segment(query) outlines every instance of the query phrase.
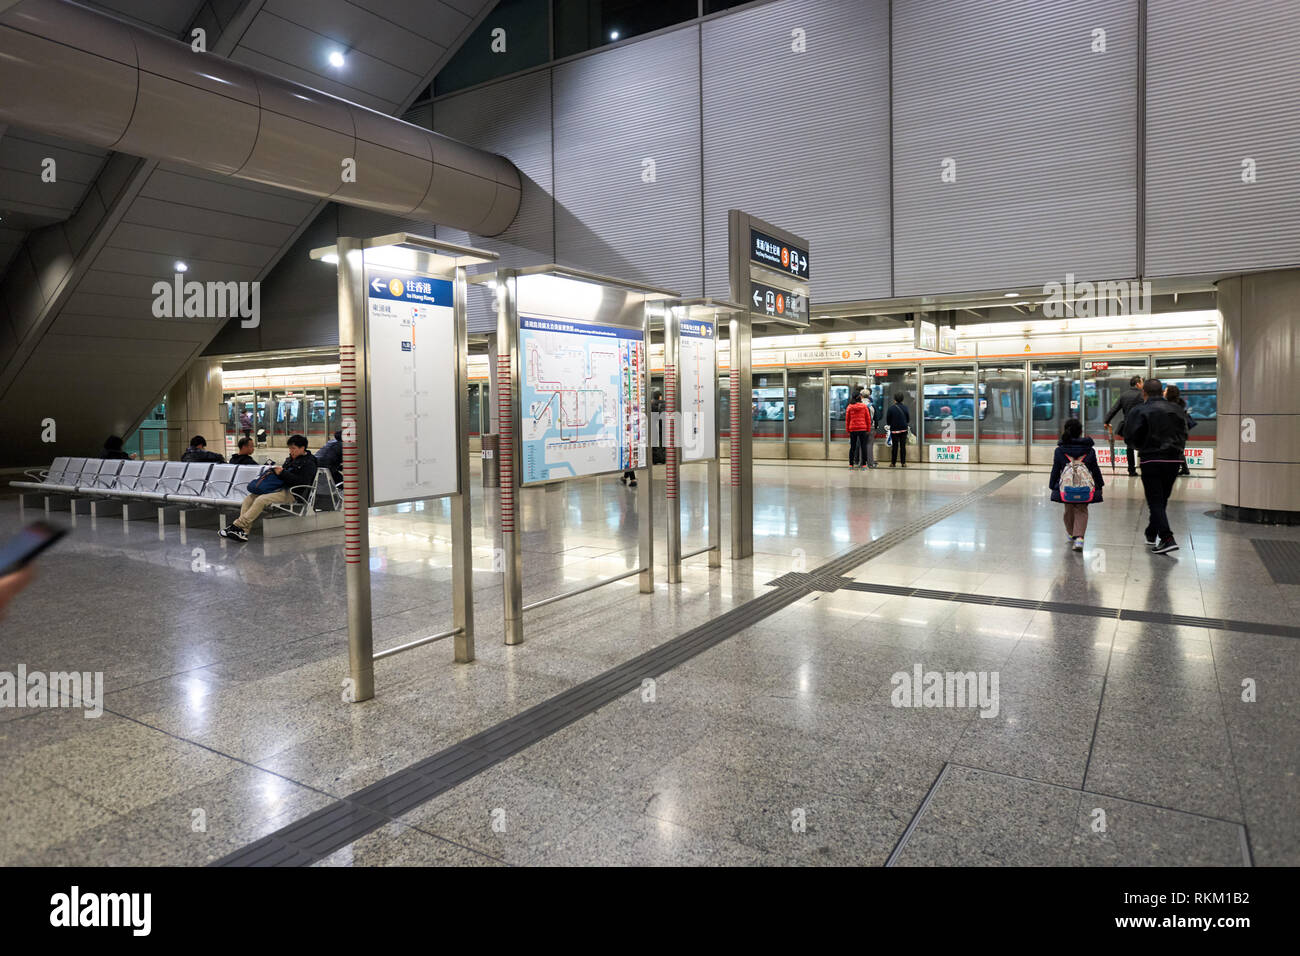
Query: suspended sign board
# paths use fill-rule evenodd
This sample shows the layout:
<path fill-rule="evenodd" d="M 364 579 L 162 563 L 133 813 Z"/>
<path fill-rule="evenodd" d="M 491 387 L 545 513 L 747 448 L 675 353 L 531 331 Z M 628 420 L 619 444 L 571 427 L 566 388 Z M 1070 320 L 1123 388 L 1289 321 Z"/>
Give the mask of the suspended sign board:
<path fill-rule="evenodd" d="M 765 284 L 751 281 L 750 303 L 753 312 L 760 313 L 777 318 L 795 319 L 803 323 L 809 320 L 809 304 L 807 296 Z"/>
<path fill-rule="evenodd" d="M 521 316 L 519 338 L 520 371 L 519 418 L 521 429 L 522 482 L 527 484 L 624 471 L 643 467 L 647 460 L 647 436 L 649 408 L 645 393 L 646 351 L 643 330 L 566 320 Z"/>
<path fill-rule="evenodd" d="M 679 437 L 684 461 L 708 460 L 717 457 L 717 418 L 716 327 L 712 322 L 696 320 L 681 320 L 679 328 L 679 407 L 681 411 L 681 433 Z"/>
<path fill-rule="evenodd" d="M 371 506 L 425 499 L 459 493 L 455 407 L 463 399 L 459 390 L 453 282 L 431 276 L 367 268 L 365 274 L 367 297 L 366 352 L 368 359 L 369 408 L 371 441 L 370 484 Z"/>
<path fill-rule="evenodd" d="M 750 259 L 757 263 L 805 280 L 809 278 L 809 253 L 807 248 L 801 248 L 792 243 L 782 241 L 755 229 L 750 229 Z"/>

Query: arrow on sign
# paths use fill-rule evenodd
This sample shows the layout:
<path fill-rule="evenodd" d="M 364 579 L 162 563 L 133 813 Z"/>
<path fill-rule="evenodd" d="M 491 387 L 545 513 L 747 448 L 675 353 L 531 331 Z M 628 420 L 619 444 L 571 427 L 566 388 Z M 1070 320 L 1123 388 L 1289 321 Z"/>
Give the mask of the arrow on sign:
<path fill-rule="evenodd" d="M 805 256 L 800 255 L 800 270 L 804 272 L 807 268 L 807 260 Z"/>
<path fill-rule="evenodd" d="M 373 290 L 377 292 L 382 292 L 384 288 L 383 284 L 379 278 L 372 279 L 371 285 Z"/>
<path fill-rule="evenodd" d="M 761 299 L 759 291 L 755 289 L 753 296 L 753 301 L 756 308 L 761 308 Z"/>

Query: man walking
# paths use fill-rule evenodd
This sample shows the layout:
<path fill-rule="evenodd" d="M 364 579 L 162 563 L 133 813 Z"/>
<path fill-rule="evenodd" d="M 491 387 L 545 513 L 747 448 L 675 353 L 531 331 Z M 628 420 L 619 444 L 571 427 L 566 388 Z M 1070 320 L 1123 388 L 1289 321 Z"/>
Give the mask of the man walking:
<path fill-rule="evenodd" d="M 1184 449 L 1187 437 L 1186 414 L 1181 407 L 1163 398 L 1163 386 L 1157 379 L 1145 381 L 1143 388 L 1145 401 L 1127 413 L 1124 424 L 1126 442 L 1137 451 L 1141 459 L 1141 478 L 1150 516 L 1144 536 L 1153 553 L 1161 554 L 1179 550 L 1167 517 L 1167 504 L 1184 458 Z"/>
<path fill-rule="evenodd" d="M 1103 423 L 1109 428 L 1111 420 L 1118 414 L 1123 413 L 1123 418 L 1117 432 L 1126 441 L 1128 476 L 1136 476 L 1137 455 L 1135 455 L 1136 445 L 1131 441 L 1127 425 L 1130 412 L 1144 402 L 1144 384 L 1142 375 L 1134 375 L 1130 380 L 1130 386 L 1118 397 L 1106 416 Z"/>

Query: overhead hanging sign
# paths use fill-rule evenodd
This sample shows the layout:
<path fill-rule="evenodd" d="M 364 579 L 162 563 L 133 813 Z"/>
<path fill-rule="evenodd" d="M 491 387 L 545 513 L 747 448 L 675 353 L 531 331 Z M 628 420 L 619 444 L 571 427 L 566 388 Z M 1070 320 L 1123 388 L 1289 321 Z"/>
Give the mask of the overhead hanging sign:
<path fill-rule="evenodd" d="M 756 229 L 750 229 L 751 238 L 749 254 L 751 260 L 772 269 L 806 280 L 810 274 L 809 252 L 807 248 L 802 248 L 766 234 Z"/>
<path fill-rule="evenodd" d="M 367 298 L 366 344 L 371 445 L 370 478 L 371 506 L 425 499 L 459 493 L 456 418 L 452 411 L 462 399 L 457 390 L 457 361 L 453 282 L 439 277 L 366 268 L 365 275 Z"/>
<path fill-rule="evenodd" d="M 751 281 L 750 303 L 752 311 L 777 318 L 795 319 L 807 323 L 809 316 L 809 304 L 807 296 L 801 295 L 789 290 Z"/>
<path fill-rule="evenodd" d="M 846 363 L 863 364 L 866 359 L 866 351 L 864 346 L 845 346 L 814 349 L 794 349 L 786 350 L 785 357 L 787 364 L 827 364 Z"/>
<path fill-rule="evenodd" d="M 679 408 L 681 412 L 681 434 L 678 439 L 684 461 L 708 460 L 717 457 L 717 389 L 716 326 L 710 321 L 682 320 L 679 326 Z"/>

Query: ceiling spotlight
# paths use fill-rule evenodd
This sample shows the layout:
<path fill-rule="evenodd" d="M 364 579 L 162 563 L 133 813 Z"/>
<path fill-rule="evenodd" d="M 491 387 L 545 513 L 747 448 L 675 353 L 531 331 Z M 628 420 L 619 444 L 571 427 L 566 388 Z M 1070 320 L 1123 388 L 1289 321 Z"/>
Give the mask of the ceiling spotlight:
<path fill-rule="evenodd" d="M 174 270 L 179 273 L 183 273 L 188 271 L 188 265 L 183 261 L 177 260 L 174 264 Z"/>
<path fill-rule="evenodd" d="M 346 60 L 343 52 L 339 50 L 332 50 L 328 56 L 328 61 L 331 66 L 335 68 L 342 68 L 345 64 Z"/>
<path fill-rule="evenodd" d="M 1004 297 L 1008 298 L 1012 298 L 1019 297 L 1020 294 L 1017 292 L 1008 292 L 1004 293 Z"/>
<path fill-rule="evenodd" d="M 613 31 L 611 31 L 610 36 L 611 41 L 616 41 L 620 38 L 620 33 L 617 29 Z"/>

